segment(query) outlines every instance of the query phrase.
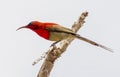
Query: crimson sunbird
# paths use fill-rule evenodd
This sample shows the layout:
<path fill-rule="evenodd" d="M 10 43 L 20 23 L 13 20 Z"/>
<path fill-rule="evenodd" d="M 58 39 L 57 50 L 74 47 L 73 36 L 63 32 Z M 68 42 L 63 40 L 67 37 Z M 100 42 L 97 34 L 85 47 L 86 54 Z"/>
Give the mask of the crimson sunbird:
<path fill-rule="evenodd" d="M 43 38 L 51 41 L 55 41 L 56 43 L 69 37 L 71 37 L 79 39 L 91 44 L 95 46 L 100 47 L 109 51 L 113 52 L 112 49 L 111 49 L 107 47 L 97 43 L 93 41 L 81 36 L 82 35 L 77 34 L 70 29 L 62 26 L 56 23 L 46 22 L 33 21 L 28 24 L 29 25 L 23 26 L 17 29 L 18 30 L 23 28 L 27 28 L 38 34 L 39 36 L 43 37 Z"/>

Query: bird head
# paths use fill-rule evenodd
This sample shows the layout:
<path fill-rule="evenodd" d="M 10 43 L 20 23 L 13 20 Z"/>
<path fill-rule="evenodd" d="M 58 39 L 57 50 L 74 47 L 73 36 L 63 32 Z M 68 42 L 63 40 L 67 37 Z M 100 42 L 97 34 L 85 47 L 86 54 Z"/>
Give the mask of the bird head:
<path fill-rule="evenodd" d="M 46 39 L 49 39 L 49 33 L 45 28 L 45 24 L 41 22 L 35 21 L 33 21 L 28 24 L 29 25 L 23 26 L 17 29 L 18 30 L 25 28 L 27 28 L 38 34 L 40 36 Z"/>
<path fill-rule="evenodd" d="M 42 24 L 42 23 L 37 21 L 33 21 L 28 24 L 29 25 L 23 26 L 17 29 L 18 30 L 19 30 L 23 28 L 27 28 L 33 30 L 34 30 L 38 29 L 40 24 Z"/>

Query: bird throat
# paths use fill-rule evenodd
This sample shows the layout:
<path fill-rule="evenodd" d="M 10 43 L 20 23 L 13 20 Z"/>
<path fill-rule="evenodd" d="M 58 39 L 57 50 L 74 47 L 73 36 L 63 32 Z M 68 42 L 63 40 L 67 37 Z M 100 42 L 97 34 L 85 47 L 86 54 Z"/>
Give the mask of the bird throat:
<path fill-rule="evenodd" d="M 49 40 L 49 32 L 47 30 L 43 29 L 37 29 L 32 31 L 36 32 L 40 37 L 41 35 L 41 37 L 46 39 Z"/>

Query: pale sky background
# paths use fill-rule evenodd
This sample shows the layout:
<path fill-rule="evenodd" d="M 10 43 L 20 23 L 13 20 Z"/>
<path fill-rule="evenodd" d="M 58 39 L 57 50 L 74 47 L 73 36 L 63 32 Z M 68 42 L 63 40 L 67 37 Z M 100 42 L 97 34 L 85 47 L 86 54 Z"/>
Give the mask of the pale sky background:
<path fill-rule="evenodd" d="M 44 22 L 48 21 L 51 22 L 55 22 L 65 26 L 66 27 L 71 28 L 71 26 L 78 18 L 82 12 L 87 11 L 89 12 L 89 16 L 85 20 L 86 22 L 79 32 L 77 33 L 79 34 L 111 48 L 114 50 L 114 53 L 105 50 L 91 45 L 76 39 L 71 44 L 68 48 L 66 52 L 56 61 L 53 69 L 50 75 L 50 77 L 120 77 L 120 33 L 120 0 L 1 0 L 0 3 L 0 22 L 1 20 L 0 27 L 1 25 L 0 32 L 1 37 L 0 44 L 0 77 L 36 77 L 40 67 L 43 61 L 40 61 L 37 65 L 33 66 L 32 67 L 32 62 L 36 59 L 44 52 L 48 50 L 50 45 L 52 42 L 46 40 L 40 37 L 30 30 L 26 29 L 23 29 L 19 31 L 16 31 L 17 28 L 23 26 L 27 24 L 31 21 L 36 20 Z"/>

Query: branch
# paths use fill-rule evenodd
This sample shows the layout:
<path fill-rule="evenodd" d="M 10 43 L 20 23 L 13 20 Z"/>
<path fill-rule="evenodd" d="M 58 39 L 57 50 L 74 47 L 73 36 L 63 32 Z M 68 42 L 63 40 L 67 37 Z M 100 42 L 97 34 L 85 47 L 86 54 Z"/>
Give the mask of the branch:
<path fill-rule="evenodd" d="M 67 50 L 68 45 L 70 45 L 70 43 L 75 39 L 73 38 L 69 38 L 68 36 L 68 39 L 66 39 L 60 42 L 60 44 L 57 48 L 56 46 L 52 47 L 47 51 L 47 55 L 45 59 L 43 64 L 42 65 L 38 74 L 37 77 L 49 77 L 49 75 L 53 67 L 55 60 L 60 57 L 63 52 L 65 52 L 66 48 Z M 81 28 L 85 21 L 84 21 L 88 14 L 88 12 L 83 12 L 79 18 L 78 21 L 73 24 L 72 29 L 75 33 L 76 32 Z"/>

